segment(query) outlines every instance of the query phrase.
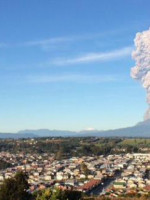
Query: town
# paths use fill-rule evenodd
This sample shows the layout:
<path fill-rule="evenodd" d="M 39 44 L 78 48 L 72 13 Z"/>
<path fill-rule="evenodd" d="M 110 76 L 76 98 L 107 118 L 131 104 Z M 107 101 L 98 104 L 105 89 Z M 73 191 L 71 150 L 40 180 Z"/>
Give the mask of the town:
<path fill-rule="evenodd" d="M 28 182 L 30 186 L 29 192 L 32 193 L 36 191 L 41 190 L 48 188 L 58 188 L 62 190 L 73 190 L 82 192 L 89 196 L 99 196 L 104 195 L 110 197 L 115 197 L 120 196 L 126 194 L 148 194 L 150 191 L 150 153 L 122 153 L 116 154 L 118 153 L 99 155 L 89 155 L 62 157 L 61 159 L 57 159 L 54 153 L 28 153 L 22 152 L 14 153 L 7 151 L 0 151 L 0 159 L 5 163 L 10 164 L 4 170 L 1 166 L 0 177 L 0 184 L 2 184 L 5 179 L 11 178 L 19 171 L 25 171 L 28 175 Z M 35 145 L 35 149 L 37 141 L 35 139 L 25 140 Z M 93 137 L 91 140 L 93 141 Z"/>

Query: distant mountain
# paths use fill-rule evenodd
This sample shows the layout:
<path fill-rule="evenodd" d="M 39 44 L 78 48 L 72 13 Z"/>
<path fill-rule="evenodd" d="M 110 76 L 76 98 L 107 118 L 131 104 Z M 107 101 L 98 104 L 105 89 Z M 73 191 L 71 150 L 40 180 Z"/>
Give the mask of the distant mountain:
<path fill-rule="evenodd" d="M 100 131 L 93 133 L 91 133 L 95 136 L 100 137 L 115 137 L 113 136 L 120 137 L 150 137 L 150 120 L 145 120 L 147 121 L 140 122 L 134 126 L 125 128 L 116 129 L 112 130 Z M 92 134 L 87 134 L 90 135 Z"/>
<path fill-rule="evenodd" d="M 91 130 L 91 131 L 86 130 L 79 132 L 64 131 L 43 129 L 37 130 L 29 130 L 21 131 L 18 133 L 27 134 L 25 133 L 37 135 L 40 137 L 45 136 L 50 136 L 54 137 L 55 136 L 64 136 L 81 137 L 88 136 L 105 137 L 142 137 L 150 137 L 150 120 L 145 120 L 147 121 L 140 122 L 136 125 L 131 127 L 123 128 L 118 129 L 101 131 L 97 130 Z"/>
<path fill-rule="evenodd" d="M 0 138 L 3 139 L 14 138 L 12 139 L 26 138 L 31 138 L 38 137 L 36 135 L 32 134 L 26 134 L 12 133 L 0 133 Z"/>
<path fill-rule="evenodd" d="M 42 129 L 34 130 L 30 130 L 26 129 L 28 130 L 22 130 L 17 133 L 20 134 L 29 134 L 27 135 L 33 134 L 39 137 L 54 137 L 63 136 L 65 137 L 70 136 L 74 136 L 78 133 L 76 132 L 68 131 L 60 130 L 56 130 Z"/>
<path fill-rule="evenodd" d="M 65 137 L 87 137 L 91 136 L 96 137 L 150 137 L 150 120 L 145 120 L 147 121 L 140 122 L 134 126 L 130 127 L 117 129 L 111 130 L 106 130 L 102 131 L 96 130 L 85 130 L 80 132 L 59 130 L 40 129 L 36 130 L 26 130 L 18 131 L 20 132 L 14 134 L 8 133 L 0 133 L 0 138 L 12 138 L 16 139 L 21 138 L 25 138 L 44 137 L 60 137 L 58 136 Z"/>
<path fill-rule="evenodd" d="M 150 119 L 143 121 L 136 124 L 136 126 L 141 126 L 144 127 L 142 126 L 146 127 L 150 127 Z"/>

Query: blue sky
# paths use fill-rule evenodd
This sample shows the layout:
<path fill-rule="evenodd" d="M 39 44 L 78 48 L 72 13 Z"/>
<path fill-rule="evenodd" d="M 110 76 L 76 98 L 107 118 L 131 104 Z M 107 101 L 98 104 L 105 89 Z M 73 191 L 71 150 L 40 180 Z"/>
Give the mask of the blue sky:
<path fill-rule="evenodd" d="M 150 11 L 150 0 L 128 0 L 124 1 L 116 0 L 62 0 L 25 0 L 0 0 L 0 91 L 1 95 L 0 102 L 0 131 L 9 132 L 15 132 L 21 129 L 35 129 L 42 128 L 72 130 L 81 130 L 90 128 L 99 129 L 112 129 L 122 127 L 131 126 L 142 120 L 146 107 L 145 92 L 141 85 L 130 77 L 130 70 L 135 64 L 131 57 L 131 52 L 134 47 L 134 38 L 136 33 L 141 31 L 146 30 L 150 27 Z"/>

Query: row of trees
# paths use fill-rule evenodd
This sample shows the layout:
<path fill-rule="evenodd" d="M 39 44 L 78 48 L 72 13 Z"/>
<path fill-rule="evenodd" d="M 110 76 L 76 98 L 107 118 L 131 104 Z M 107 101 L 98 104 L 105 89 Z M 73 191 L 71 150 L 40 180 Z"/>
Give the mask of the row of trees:
<path fill-rule="evenodd" d="M 33 145 L 30 144 L 27 139 L 17 140 L 0 140 L 0 151 L 7 151 L 13 153 L 21 152 L 32 153 L 53 153 L 56 155 L 56 159 L 60 160 L 60 159 L 71 156 L 96 155 L 106 155 L 110 153 L 119 153 L 118 150 L 124 149 L 125 154 L 126 153 L 133 152 L 139 152 L 141 147 L 142 148 L 149 148 L 150 146 L 150 140 L 148 139 L 134 139 L 112 138 L 92 138 L 88 137 L 90 138 L 59 138 L 59 140 L 55 138 L 56 139 L 48 138 L 36 138 L 36 143 Z"/>

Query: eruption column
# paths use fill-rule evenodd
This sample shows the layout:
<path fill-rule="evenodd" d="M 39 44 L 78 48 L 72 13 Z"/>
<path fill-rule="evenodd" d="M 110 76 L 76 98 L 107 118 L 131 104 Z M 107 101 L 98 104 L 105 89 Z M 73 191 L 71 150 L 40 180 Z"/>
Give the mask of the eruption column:
<path fill-rule="evenodd" d="M 142 86 L 146 89 L 147 95 L 147 102 L 149 106 L 149 107 L 145 114 L 145 120 L 150 119 L 150 28 L 149 30 L 141 32 L 142 33 L 137 33 L 134 41 L 135 45 L 135 49 L 132 53 L 132 56 L 136 63 L 136 64 L 131 70 L 131 77 L 138 80 L 142 83 Z"/>

